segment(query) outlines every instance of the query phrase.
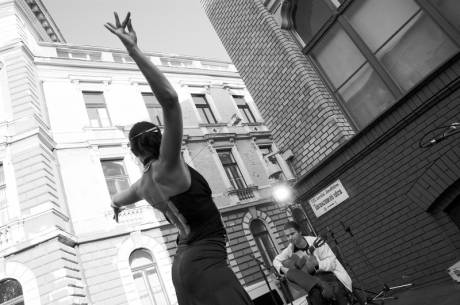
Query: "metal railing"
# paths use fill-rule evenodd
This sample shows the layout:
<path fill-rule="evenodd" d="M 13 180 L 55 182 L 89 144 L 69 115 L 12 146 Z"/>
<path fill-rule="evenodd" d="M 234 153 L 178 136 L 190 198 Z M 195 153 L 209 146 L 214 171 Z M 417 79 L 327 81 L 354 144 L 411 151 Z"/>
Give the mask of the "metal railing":
<path fill-rule="evenodd" d="M 249 200 L 255 198 L 254 190 L 258 188 L 255 186 L 249 186 L 245 188 L 243 188 L 230 190 L 229 193 L 231 195 L 237 195 L 238 199 L 241 200 Z"/>

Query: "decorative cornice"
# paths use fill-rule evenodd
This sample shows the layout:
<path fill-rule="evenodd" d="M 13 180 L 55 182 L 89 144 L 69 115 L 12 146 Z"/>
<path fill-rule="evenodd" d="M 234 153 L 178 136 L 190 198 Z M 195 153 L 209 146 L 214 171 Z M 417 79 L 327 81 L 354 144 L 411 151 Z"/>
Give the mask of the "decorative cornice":
<path fill-rule="evenodd" d="M 237 135 L 235 134 L 237 133 L 216 133 L 214 134 L 208 134 L 204 135 L 204 139 L 206 140 L 221 141 L 226 141 L 233 142 Z"/>
<path fill-rule="evenodd" d="M 65 40 L 59 29 L 46 9 L 44 5 L 41 0 L 18 0 L 18 3 L 24 1 L 30 9 L 33 14 L 36 18 L 38 22 L 42 27 L 45 32 L 48 36 L 51 41 L 56 42 L 65 42 Z"/>
<path fill-rule="evenodd" d="M 128 71 L 139 71 L 138 67 L 134 64 L 130 63 L 121 63 L 109 61 L 102 61 L 80 60 L 65 58 L 59 58 L 36 56 L 35 59 L 35 64 L 46 66 L 53 66 L 61 68 L 67 67 L 70 68 L 91 68 L 115 70 Z M 229 71 L 211 70 L 193 68 L 188 68 L 188 69 L 164 66 L 159 66 L 159 69 L 164 73 L 168 74 L 191 75 L 199 75 L 231 78 L 240 79 L 238 72 Z"/>
<path fill-rule="evenodd" d="M 257 139 L 260 138 L 267 138 L 271 139 L 272 137 L 272 135 L 270 131 L 253 131 L 249 133 L 250 137 Z"/>

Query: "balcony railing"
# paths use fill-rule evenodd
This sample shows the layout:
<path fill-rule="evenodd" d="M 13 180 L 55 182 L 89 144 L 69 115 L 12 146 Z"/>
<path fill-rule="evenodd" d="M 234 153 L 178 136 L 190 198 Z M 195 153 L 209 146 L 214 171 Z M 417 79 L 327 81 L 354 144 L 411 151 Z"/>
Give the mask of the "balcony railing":
<path fill-rule="evenodd" d="M 115 50 L 90 47 L 86 48 L 81 46 L 71 46 L 55 47 L 57 58 L 64 58 L 89 61 L 94 61 L 124 63 L 134 64 L 134 60 L 126 53 Z M 167 67 L 188 68 L 233 72 L 237 71 L 234 65 L 228 62 L 216 61 L 212 61 L 201 58 L 174 56 L 164 56 L 163 54 L 151 53 L 146 55 L 157 64 Z M 51 44 L 45 44 L 43 45 L 54 46 Z"/>
<path fill-rule="evenodd" d="M 23 241 L 24 235 L 24 229 L 22 221 L 16 221 L 0 227 L 0 251 L 4 251 L 3 250 L 20 242 Z"/>
<path fill-rule="evenodd" d="M 151 206 L 146 204 L 146 205 L 141 206 L 133 208 L 129 208 L 122 211 L 119 216 L 119 223 L 128 225 L 135 226 L 151 223 L 160 223 L 166 220 L 162 213 L 158 211 L 153 209 Z"/>
<path fill-rule="evenodd" d="M 241 200 L 249 200 L 255 198 L 254 190 L 258 189 L 257 188 L 257 186 L 247 186 L 249 187 L 238 189 L 230 190 L 229 193 L 231 195 L 237 195 L 238 199 Z"/>

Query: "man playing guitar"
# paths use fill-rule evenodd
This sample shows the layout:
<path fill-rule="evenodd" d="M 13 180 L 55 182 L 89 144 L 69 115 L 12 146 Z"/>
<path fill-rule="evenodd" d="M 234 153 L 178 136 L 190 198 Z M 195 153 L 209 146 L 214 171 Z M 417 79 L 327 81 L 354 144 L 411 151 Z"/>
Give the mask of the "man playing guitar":
<path fill-rule="evenodd" d="M 300 228 L 298 224 L 294 222 L 287 222 L 284 227 L 284 233 L 290 242 L 288 246 L 274 259 L 273 265 L 278 272 L 285 275 L 288 280 L 293 282 L 307 291 L 309 300 L 312 305 L 324 305 L 328 304 L 339 305 L 348 305 L 347 290 L 352 291 L 352 284 L 351 279 L 332 251 L 326 243 L 321 237 L 307 236 L 302 236 Z"/>

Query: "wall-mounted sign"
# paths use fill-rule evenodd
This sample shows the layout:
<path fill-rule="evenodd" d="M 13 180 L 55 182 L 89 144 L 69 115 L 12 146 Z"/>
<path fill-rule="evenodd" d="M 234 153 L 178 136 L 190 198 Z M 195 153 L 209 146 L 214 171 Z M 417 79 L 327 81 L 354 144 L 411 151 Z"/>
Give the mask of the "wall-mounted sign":
<path fill-rule="evenodd" d="M 321 191 L 308 201 L 315 214 L 317 218 L 319 217 L 327 212 L 347 199 L 349 196 L 339 179 Z"/>

